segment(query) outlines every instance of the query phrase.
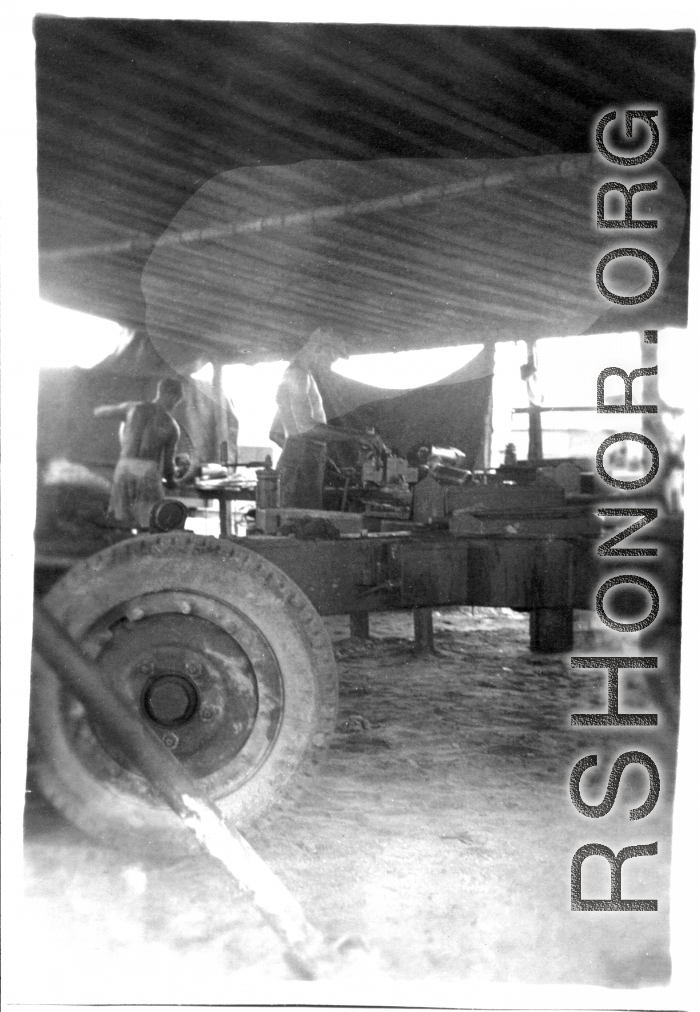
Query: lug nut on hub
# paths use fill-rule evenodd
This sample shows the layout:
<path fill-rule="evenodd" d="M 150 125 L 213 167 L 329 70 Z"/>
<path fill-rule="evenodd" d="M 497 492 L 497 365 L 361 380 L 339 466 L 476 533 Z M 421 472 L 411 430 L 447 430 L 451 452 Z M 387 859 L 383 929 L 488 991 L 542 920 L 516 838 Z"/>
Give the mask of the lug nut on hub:
<path fill-rule="evenodd" d="M 168 732 L 163 735 L 162 740 L 164 745 L 169 748 L 172 749 L 176 748 L 179 743 L 179 739 L 178 736 L 171 732 Z"/>

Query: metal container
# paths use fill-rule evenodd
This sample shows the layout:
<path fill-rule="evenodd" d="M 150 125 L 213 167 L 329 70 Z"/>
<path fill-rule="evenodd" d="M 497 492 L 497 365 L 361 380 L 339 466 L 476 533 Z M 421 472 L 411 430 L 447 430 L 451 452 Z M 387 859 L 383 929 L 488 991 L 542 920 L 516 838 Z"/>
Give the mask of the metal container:
<path fill-rule="evenodd" d="M 266 465 L 263 469 L 256 471 L 257 480 L 256 495 L 256 505 L 257 509 L 273 509 L 279 507 L 279 479 L 278 472 L 268 465 L 266 460 Z"/>
<path fill-rule="evenodd" d="M 448 484 L 463 485 L 471 476 L 471 472 L 463 469 L 439 462 L 434 463 L 431 461 L 429 465 L 430 474 L 441 484 Z"/>

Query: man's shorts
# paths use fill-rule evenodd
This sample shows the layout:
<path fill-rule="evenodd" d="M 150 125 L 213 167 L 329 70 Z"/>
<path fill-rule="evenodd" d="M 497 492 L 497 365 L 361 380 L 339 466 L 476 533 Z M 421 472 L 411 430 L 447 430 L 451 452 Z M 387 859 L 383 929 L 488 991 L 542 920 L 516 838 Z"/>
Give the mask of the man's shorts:
<path fill-rule="evenodd" d="M 141 528 L 148 528 L 152 507 L 164 497 L 160 468 L 157 462 L 133 458 L 119 459 L 115 469 L 109 507 L 109 512 L 116 520 Z"/>

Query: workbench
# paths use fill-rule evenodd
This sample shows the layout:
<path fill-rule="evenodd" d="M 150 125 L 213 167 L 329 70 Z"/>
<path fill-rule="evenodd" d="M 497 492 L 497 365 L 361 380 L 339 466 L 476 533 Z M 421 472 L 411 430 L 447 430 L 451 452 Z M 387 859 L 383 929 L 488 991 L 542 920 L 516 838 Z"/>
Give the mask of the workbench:
<path fill-rule="evenodd" d="M 220 537 L 228 537 L 232 536 L 231 515 L 231 502 L 236 501 L 255 502 L 255 489 L 223 485 L 222 486 L 205 488 L 195 485 L 187 490 L 206 502 L 217 501 L 219 512 Z"/>

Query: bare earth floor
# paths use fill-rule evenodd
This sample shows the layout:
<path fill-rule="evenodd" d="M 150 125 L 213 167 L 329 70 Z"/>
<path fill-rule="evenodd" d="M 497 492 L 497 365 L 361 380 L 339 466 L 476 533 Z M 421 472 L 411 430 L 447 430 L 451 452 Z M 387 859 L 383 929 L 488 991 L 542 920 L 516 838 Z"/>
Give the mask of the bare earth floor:
<path fill-rule="evenodd" d="M 534 655 L 528 649 L 528 617 L 505 610 L 457 608 L 434 614 L 438 656 L 418 660 L 413 654 L 411 613 L 372 615 L 370 641 L 349 640 L 346 617 L 328 620 L 341 676 L 341 711 L 336 733 L 305 796 L 250 841 L 303 904 L 309 919 L 332 939 L 353 933 L 362 936 L 383 976 L 398 981 L 585 983 L 625 988 L 668 982 L 668 877 L 670 854 L 670 745 L 664 746 L 663 717 L 658 728 L 571 728 L 569 713 L 606 710 L 604 673 L 570 668 L 567 656 Z M 293 979 L 278 940 L 220 870 L 205 857 L 162 866 L 96 846 L 31 794 L 26 818 L 27 963 L 43 969 L 27 982 L 26 1001 L 159 1002 L 231 1001 L 232 989 L 254 980 Z M 659 913 L 571 912 L 570 861 L 578 846 L 596 841 L 614 849 L 657 841 L 659 856 L 632 859 L 623 864 L 622 898 L 658 899 Z M 585 774 L 581 793 L 590 804 L 601 802 L 614 758 L 632 749 L 647 751 L 661 768 L 662 792 L 655 810 L 644 821 L 630 822 L 628 812 L 646 799 L 649 777 L 638 765 L 626 769 L 613 811 L 603 819 L 587 819 L 569 801 L 569 775 L 575 762 L 596 752 L 599 766 Z M 636 653 L 634 644 L 592 633 L 588 614 L 577 615 L 575 653 Z M 620 711 L 655 711 L 640 671 L 621 675 Z M 593 857 L 584 864 L 583 897 L 610 897 L 610 878 L 604 858 Z"/>

